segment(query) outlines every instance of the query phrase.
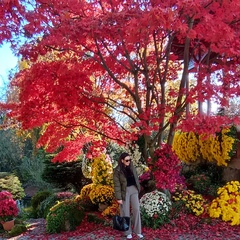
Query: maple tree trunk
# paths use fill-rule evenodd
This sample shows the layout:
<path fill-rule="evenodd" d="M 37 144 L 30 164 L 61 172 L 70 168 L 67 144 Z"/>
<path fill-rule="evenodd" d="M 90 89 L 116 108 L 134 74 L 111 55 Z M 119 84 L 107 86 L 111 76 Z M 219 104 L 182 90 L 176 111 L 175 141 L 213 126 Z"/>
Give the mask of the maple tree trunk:
<path fill-rule="evenodd" d="M 174 113 L 174 119 L 173 123 L 170 124 L 170 126 L 167 143 L 170 145 L 172 145 L 173 140 L 174 136 L 175 128 L 180 117 L 184 110 L 183 96 L 182 89 L 184 89 L 187 85 L 189 74 L 189 69 L 188 71 L 189 65 L 189 53 L 190 43 L 190 39 L 187 37 L 185 41 L 184 50 L 184 65 L 182 77 L 179 89 L 179 94 L 177 99 L 176 106 Z M 192 20 L 190 20 L 189 25 L 189 29 L 192 29 L 194 21 Z"/>

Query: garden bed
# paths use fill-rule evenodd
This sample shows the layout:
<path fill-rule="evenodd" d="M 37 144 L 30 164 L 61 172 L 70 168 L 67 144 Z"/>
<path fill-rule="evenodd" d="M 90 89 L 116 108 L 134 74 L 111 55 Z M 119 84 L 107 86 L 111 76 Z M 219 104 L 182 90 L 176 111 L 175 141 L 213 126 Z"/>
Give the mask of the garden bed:
<path fill-rule="evenodd" d="M 166 224 L 159 229 L 153 230 L 150 228 L 143 228 L 143 232 L 145 239 L 154 240 L 185 240 L 189 239 L 193 240 L 208 239 L 214 240 L 215 239 L 222 239 L 233 240 L 240 239 L 240 226 L 231 226 L 229 224 L 216 219 L 206 219 L 187 214 L 181 214 L 178 218 L 173 220 L 168 224 Z M 8 238 L 6 233 L 1 235 L 2 239 L 21 240 L 40 239 L 57 240 L 69 240 L 82 239 L 86 240 L 91 239 L 106 239 L 110 240 L 113 239 L 118 240 L 124 239 L 123 233 L 112 229 L 111 224 L 111 219 L 104 219 L 104 224 L 98 224 L 94 222 L 89 222 L 86 217 L 81 224 L 75 231 L 65 232 L 58 234 L 46 234 L 46 221 L 43 219 L 33 219 L 29 220 L 29 226 L 27 232 L 16 237 Z"/>

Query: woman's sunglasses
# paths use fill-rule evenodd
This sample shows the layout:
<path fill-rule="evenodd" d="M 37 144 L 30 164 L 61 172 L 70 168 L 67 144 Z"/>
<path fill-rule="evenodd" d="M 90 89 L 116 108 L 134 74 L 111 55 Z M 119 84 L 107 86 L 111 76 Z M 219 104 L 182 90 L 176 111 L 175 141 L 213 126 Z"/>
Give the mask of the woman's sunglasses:
<path fill-rule="evenodd" d="M 124 161 L 126 162 L 131 162 L 131 159 L 127 160 Z"/>

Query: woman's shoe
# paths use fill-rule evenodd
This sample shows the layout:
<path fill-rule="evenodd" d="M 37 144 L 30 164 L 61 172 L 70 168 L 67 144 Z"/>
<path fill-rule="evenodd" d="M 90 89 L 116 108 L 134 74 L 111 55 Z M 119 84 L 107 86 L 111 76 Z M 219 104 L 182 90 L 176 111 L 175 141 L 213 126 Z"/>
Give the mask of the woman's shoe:
<path fill-rule="evenodd" d="M 132 234 L 128 234 L 127 237 L 127 239 L 132 239 Z"/>
<path fill-rule="evenodd" d="M 142 239 L 143 238 L 145 237 L 141 234 L 137 234 L 138 238 Z"/>

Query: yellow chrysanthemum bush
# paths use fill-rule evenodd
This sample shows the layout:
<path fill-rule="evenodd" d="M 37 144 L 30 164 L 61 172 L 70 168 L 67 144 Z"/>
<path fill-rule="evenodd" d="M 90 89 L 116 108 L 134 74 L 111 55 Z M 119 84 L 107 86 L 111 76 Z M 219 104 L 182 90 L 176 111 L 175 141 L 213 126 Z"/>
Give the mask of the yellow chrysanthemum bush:
<path fill-rule="evenodd" d="M 175 202 L 181 202 L 184 207 L 185 207 L 186 211 L 195 215 L 198 216 L 206 212 L 207 206 L 207 201 L 203 198 L 201 194 L 197 194 L 194 192 L 196 191 L 183 189 L 184 190 L 178 191 L 177 191 L 173 194 L 172 199 Z"/>
<path fill-rule="evenodd" d="M 215 136 L 210 135 L 207 139 L 206 136 L 200 136 L 201 142 L 200 140 L 200 150 L 202 155 L 204 159 L 208 160 L 210 162 L 216 162 L 218 166 L 227 166 L 228 162 L 229 161 L 230 161 L 236 148 L 237 139 L 236 138 L 236 129 L 234 126 L 227 128 L 223 128 L 221 132 L 215 134 L 217 135 Z M 203 143 L 202 145 L 201 143 L 202 141 Z"/>
<path fill-rule="evenodd" d="M 117 201 L 115 201 L 117 200 L 113 201 L 111 205 L 106 208 L 102 213 L 103 216 L 110 217 L 115 215 L 119 215 L 120 213 L 119 205 Z"/>
<path fill-rule="evenodd" d="M 112 165 L 111 160 L 107 155 L 103 154 L 94 158 L 92 161 L 92 183 L 84 186 L 81 191 L 79 197 L 78 195 L 78 200 L 82 202 L 85 201 L 86 203 L 88 199 L 90 200 L 92 204 L 97 205 L 102 204 L 106 204 L 111 206 L 112 203 L 114 198 L 113 177 L 113 169 Z"/>
<path fill-rule="evenodd" d="M 79 196 L 77 196 L 77 200 L 80 200 L 86 198 L 84 197 L 88 197 L 93 187 L 93 183 L 86 185 L 82 188 Z"/>
<path fill-rule="evenodd" d="M 92 170 L 92 180 L 95 185 L 99 185 L 97 184 L 104 185 L 113 186 L 113 169 L 112 165 L 111 160 L 107 155 L 103 154 L 93 159 Z"/>
<path fill-rule="evenodd" d="M 235 126 L 230 126 L 232 127 L 223 128 L 220 132 L 215 134 L 215 136 L 211 135 L 202 134 L 198 135 L 192 132 L 177 132 L 174 138 L 173 145 L 172 147 L 177 156 L 184 162 L 188 163 L 195 162 L 200 159 L 203 159 L 209 162 L 213 162 L 220 166 L 227 166 L 228 160 L 229 162 L 234 153 L 236 149 L 236 145 L 237 141 L 236 136 L 236 130 Z"/>
<path fill-rule="evenodd" d="M 199 140 L 197 135 L 193 132 L 176 132 L 174 138 L 172 148 L 173 150 L 181 161 L 183 161 L 187 163 L 194 162 L 200 157 L 199 144 Z"/>
<path fill-rule="evenodd" d="M 105 185 L 101 185 L 100 184 L 96 185 L 93 185 L 93 187 L 90 193 L 89 192 L 89 196 L 91 200 L 94 204 L 104 203 L 109 204 L 111 204 L 114 198 L 114 190 L 112 186 Z"/>
<path fill-rule="evenodd" d="M 223 221 L 228 222 L 233 226 L 234 225 L 240 225 L 240 185 L 239 181 L 232 181 L 221 187 L 218 190 L 218 194 L 219 196 L 212 201 L 209 208 L 209 216 L 212 218 L 221 218 Z"/>

